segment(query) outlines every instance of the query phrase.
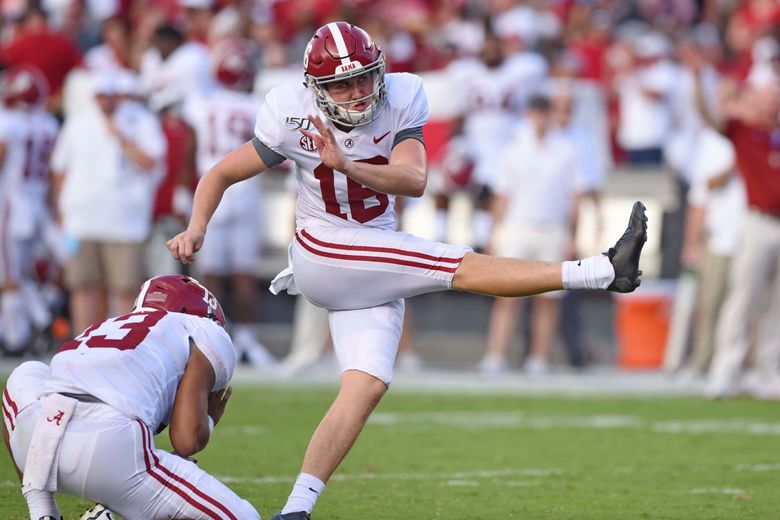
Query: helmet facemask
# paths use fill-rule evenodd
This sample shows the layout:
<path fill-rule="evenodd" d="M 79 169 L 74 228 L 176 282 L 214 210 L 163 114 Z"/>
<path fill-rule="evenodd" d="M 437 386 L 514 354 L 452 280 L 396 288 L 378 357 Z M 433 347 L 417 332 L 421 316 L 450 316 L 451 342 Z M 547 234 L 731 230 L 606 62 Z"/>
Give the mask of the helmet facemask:
<path fill-rule="evenodd" d="M 377 60 L 367 66 L 358 68 L 348 71 L 318 78 L 310 74 L 306 73 L 306 84 L 314 92 L 317 105 L 327 118 L 337 124 L 352 128 L 369 124 L 378 117 L 381 108 L 386 100 L 386 87 L 384 79 L 385 73 L 385 63 L 384 54 L 380 54 Z M 364 74 L 372 74 L 373 83 L 372 92 L 365 97 L 338 102 L 333 99 L 327 88 L 328 84 L 363 75 Z M 369 101 L 369 106 L 362 110 L 352 110 L 347 107 L 362 101 Z"/>

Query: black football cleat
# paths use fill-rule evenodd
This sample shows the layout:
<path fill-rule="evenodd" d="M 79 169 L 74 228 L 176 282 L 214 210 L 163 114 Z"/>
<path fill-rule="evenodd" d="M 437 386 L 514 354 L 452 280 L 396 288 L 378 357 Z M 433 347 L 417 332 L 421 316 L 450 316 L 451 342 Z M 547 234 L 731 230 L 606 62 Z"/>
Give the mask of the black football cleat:
<path fill-rule="evenodd" d="M 633 292 L 641 283 L 640 277 L 642 273 L 639 269 L 639 262 L 642 249 L 647 239 L 647 217 L 645 213 L 646 208 L 642 202 L 636 201 L 633 206 L 627 229 L 615 245 L 606 252 L 615 272 L 615 278 L 606 290 L 623 293 Z"/>
<path fill-rule="evenodd" d="M 312 516 L 308 513 L 303 511 L 298 511 L 300 512 L 295 512 L 284 514 L 280 512 L 273 516 L 270 520 L 310 520 Z"/>

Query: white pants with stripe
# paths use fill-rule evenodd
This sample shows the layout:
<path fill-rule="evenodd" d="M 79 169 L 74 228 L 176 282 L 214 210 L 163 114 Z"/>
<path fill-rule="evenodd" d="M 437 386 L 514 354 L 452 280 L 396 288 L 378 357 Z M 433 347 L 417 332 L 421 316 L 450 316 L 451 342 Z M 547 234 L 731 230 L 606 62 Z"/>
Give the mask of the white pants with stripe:
<path fill-rule="evenodd" d="M 275 289 L 295 288 L 315 304 L 329 310 L 329 320 L 336 353 L 342 370 L 360 370 L 376 377 L 387 384 L 391 382 L 393 365 L 403 324 L 404 298 L 426 293 L 451 289 L 453 276 L 465 254 L 472 250 L 466 246 L 433 242 L 406 233 L 368 228 L 305 228 L 297 231 L 290 249 L 291 277 L 280 284 L 273 285 Z"/>
<path fill-rule="evenodd" d="M 193 463 L 170 453 L 154 448 L 152 433 L 147 426 L 122 414 L 106 404 L 79 402 L 68 425 L 61 444 L 58 466 L 58 492 L 79 496 L 102 504 L 129 520 L 185 519 L 192 520 L 230 520 L 261 519 L 252 505 Z M 44 363 L 32 361 L 21 364 L 10 376 L 3 394 L 3 418 L 9 434 L 14 460 L 18 467 L 24 468 L 31 435 L 41 408 L 36 396 L 49 369 Z"/>

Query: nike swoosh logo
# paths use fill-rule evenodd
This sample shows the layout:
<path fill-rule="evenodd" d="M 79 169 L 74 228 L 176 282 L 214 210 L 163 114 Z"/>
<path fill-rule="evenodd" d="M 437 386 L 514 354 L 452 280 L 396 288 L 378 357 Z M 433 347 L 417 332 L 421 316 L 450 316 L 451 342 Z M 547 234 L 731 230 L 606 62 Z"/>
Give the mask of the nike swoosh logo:
<path fill-rule="evenodd" d="M 374 137 L 373 140 L 374 144 L 378 144 L 381 141 L 388 135 L 389 135 L 390 131 L 388 131 L 388 132 L 381 136 L 377 138 L 378 137 Z"/>
<path fill-rule="evenodd" d="M 581 259 L 579 260 L 578 261 L 577 265 L 580 266 L 581 266 Z"/>

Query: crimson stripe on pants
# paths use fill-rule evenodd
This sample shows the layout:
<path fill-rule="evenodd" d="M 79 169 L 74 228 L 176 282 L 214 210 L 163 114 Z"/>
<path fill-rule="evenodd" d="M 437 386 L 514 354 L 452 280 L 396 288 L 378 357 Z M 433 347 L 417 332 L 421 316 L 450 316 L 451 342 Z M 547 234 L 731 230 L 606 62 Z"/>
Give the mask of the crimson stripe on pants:
<path fill-rule="evenodd" d="M 13 409 L 14 415 L 14 417 L 18 416 L 19 411 L 18 410 L 17 404 L 12 400 L 8 391 L 6 387 L 4 390 L 4 395 L 7 401 L 9 406 Z"/>
<path fill-rule="evenodd" d="M 183 490 L 179 488 L 156 472 L 154 469 L 159 468 L 169 473 L 173 479 L 173 474 L 161 466 L 157 466 L 159 459 L 155 456 L 151 447 L 151 433 L 141 421 L 137 421 L 141 429 L 142 433 L 144 448 L 144 459 L 147 473 L 148 473 L 165 487 L 169 489 L 181 497 L 188 503 L 214 520 L 221 520 L 223 518 L 205 505 L 198 502 Z M 227 512 L 228 517 L 232 520 L 237 520 L 233 515 Z M 176 477 L 177 481 L 184 482 L 182 478 Z M 155 466 L 151 465 L 153 460 Z M 189 483 L 186 483 L 193 489 Z M 196 494 L 202 495 L 200 492 Z M 207 500 L 213 501 L 211 498 Z M 150 461 L 150 454 L 152 460 Z"/>
<path fill-rule="evenodd" d="M 11 427 L 11 431 L 15 430 L 15 425 L 14 418 L 18 416 L 18 408 L 16 403 L 12 400 L 6 386 L 3 393 L 2 406 L 3 414 L 7 417 Z M 12 417 L 11 410 L 14 412 Z"/>
<path fill-rule="evenodd" d="M 423 253 L 401 249 L 375 246 L 353 245 L 349 245 L 326 242 L 318 239 L 314 237 L 303 228 L 300 233 L 307 239 L 317 245 L 334 249 L 352 250 L 372 252 L 381 252 L 409 256 L 436 262 L 451 263 L 460 263 L 463 257 L 437 257 Z"/>
<path fill-rule="evenodd" d="M 158 468 L 171 478 L 182 484 L 189 489 L 195 494 L 219 509 L 232 520 L 237 520 L 227 507 L 222 504 L 215 499 L 203 493 L 189 482 L 171 472 L 171 471 L 159 464 L 159 459 L 152 451 L 151 453 L 157 468 Z"/>
<path fill-rule="evenodd" d="M 15 424 L 11 415 L 9 411 L 6 407 L 4 400 L 2 404 L 2 409 L 3 413 L 8 419 L 11 428 L 11 432 L 15 430 Z"/>
<path fill-rule="evenodd" d="M 376 256 L 358 255 L 346 255 L 319 250 L 304 242 L 300 235 L 296 231 L 296 238 L 301 245 L 307 250 L 312 253 L 319 256 L 344 260 L 363 261 L 382 263 L 386 263 L 446 272 L 453 273 L 457 270 L 457 266 L 453 267 L 446 267 L 433 264 L 428 264 L 393 258 Z"/>

